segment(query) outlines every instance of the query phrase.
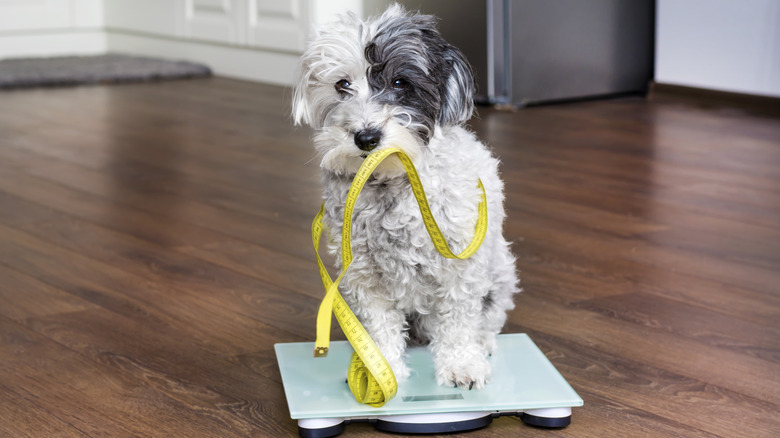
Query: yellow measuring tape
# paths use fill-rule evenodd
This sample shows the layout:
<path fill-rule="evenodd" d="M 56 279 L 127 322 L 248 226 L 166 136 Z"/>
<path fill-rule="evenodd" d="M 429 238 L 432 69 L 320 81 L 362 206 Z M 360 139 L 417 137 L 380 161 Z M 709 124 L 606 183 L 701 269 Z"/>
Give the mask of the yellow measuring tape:
<path fill-rule="evenodd" d="M 317 319 L 317 330 L 314 357 L 322 357 L 327 355 L 330 337 L 331 313 L 333 313 L 354 350 L 348 370 L 348 384 L 358 402 L 379 408 L 397 394 L 397 382 L 391 367 L 365 329 L 346 303 L 338 291 L 339 284 L 352 261 L 351 240 L 351 230 L 352 216 L 357 197 L 370 176 L 379 164 L 389 156 L 395 154 L 403 165 L 422 215 L 423 221 L 437 251 L 444 257 L 458 259 L 465 259 L 473 255 L 481 245 L 487 232 L 487 214 L 486 195 L 481 180 L 477 182 L 481 192 L 475 235 L 471 243 L 459 254 L 453 254 L 433 216 L 417 172 L 410 158 L 398 148 L 388 148 L 371 153 L 363 162 L 352 183 L 346 199 L 342 231 L 342 271 L 334 282 L 327 272 L 318 252 L 323 227 L 324 205 L 320 209 L 312 225 L 312 236 L 319 272 L 325 288 L 326 294 L 319 308 Z"/>

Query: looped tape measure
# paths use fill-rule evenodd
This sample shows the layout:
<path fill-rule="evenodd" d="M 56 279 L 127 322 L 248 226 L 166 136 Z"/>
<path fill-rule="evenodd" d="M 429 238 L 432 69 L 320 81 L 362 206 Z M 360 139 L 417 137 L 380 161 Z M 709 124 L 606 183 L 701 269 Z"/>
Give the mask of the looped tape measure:
<path fill-rule="evenodd" d="M 388 148 L 371 153 L 363 162 L 352 183 L 345 203 L 342 234 L 342 271 L 335 281 L 331 279 L 318 253 L 323 226 L 324 205 L 320 207 L 312 225 L 312 236 L 317 263 L 326 294 L 319 308 L 317 319 L 317 330 L 314 357 L 322 357 L 327 355 L 330 337 L 331 313 L 333 313 L 354 350 L 348 370 L 348 384 L 358 402 L 379 408 L 397 394 L 397 384 L 395 376 L 387 361 L 338 291 L 339 284 L 352 261 L 351 242 L 351 231 L 352 215 L 358 195 L 372 173 L 381 162 L 394 153 L 403 165 L 419 207 L 426 228 L 437 251 L 444 257 L 458 259 L 467 259 L 475 253 L 482 243 L 487 231 L 487 214 L 486 195 L 481 180 L 477 182 L 481 192 L 481 200 L 478 207 L 478 217 L 474 238 L 466 248 L 458 254 L 452 252 L 433 216 L 417 172 L 410 158 L 400 148 Z"/>

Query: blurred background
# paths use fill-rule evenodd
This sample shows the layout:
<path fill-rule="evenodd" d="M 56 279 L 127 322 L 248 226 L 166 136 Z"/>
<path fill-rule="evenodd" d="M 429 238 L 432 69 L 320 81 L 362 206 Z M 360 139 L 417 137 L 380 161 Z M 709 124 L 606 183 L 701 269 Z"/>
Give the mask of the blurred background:
<path fill-rule="evenodd" d="M 780 97 L 780 0 L 585 0 L 402 0 L 406 7 L 441 16 L 440 27 L 446 38 L 462 49 L 474 66 L 478 79 L 480 101 L 518 106 L 631 93 L 646 93 L 653 84 L 680 86 L 764 96 Z M 348 10 L 364 17 L 381 12 L 391 0 L 0 0 L 0 59 L 8 58 L 119 53 L 187 60 L 208 65 L 216 75 L 289 86 L 293 80 L 296 63 L 312 26 L 327 22 L 336 14 Z"/>

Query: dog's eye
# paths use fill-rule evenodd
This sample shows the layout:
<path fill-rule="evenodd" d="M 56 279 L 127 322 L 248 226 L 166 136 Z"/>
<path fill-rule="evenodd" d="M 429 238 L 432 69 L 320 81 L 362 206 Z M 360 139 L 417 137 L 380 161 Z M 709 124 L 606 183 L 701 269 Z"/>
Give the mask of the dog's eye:
<path fill-rule="evenodd" d="M 401 90 L 406 89 L 409 85 L 409 84 L 405 79 L 401 78 L 396 78 L 392 83 L 392 87 L 397 90 Z"/>
<path fill-rule="evenodd" d="M 351 85 L 351 84 L 347 79 L 343 79 L 338 81 L 335 85 L 335 89 L 339 92 L 343 92 L 349 89 Z"/>

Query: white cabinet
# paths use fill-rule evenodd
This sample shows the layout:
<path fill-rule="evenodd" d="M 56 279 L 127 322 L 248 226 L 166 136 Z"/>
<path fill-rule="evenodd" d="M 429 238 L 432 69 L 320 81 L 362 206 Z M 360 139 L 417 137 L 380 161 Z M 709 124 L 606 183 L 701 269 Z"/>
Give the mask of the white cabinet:
<path fill-rule="evenodd" d="M 302 50 L 310 23 L 307 14 L 308 6 L 304 0 L 184 0 L 183 17 L 183 36 L 190 39 L 225 44 L 285 51 L 298 52 Z"/>
<path fill-rule="evenodd" d="M 374 8 L 377 0 L 0 0 L 0 58 L 15 56 L 37 56 L 102 53 L 109 51 L 195 61 L 209 65 L 216 74 L 287 85 L 291 84 L 299 55 L 302 51 L 312 25 L 330 20 L 335 14 L 350 10 L 362 16 L 365 8 Z"/>
<path fill-rule="evenodd" d="M 129 32 L 170 37 L 178 37 L 182 35 L 183 16 L 184 4 L 183 0 L 102 0 L 104 7 L 104 20 L 103 24 L 108 32 Z"/>
<path fill-rule="evenodd" d="M 247 44 L 254 47 L 260 47 L 272 49 L 299 52 L 303 50 L 308 28 L 311 23 L 309 19 L 308 9 L 302 0 L 248 0 L 248 13 Z"/>
<path fill-rule="evenodd" d="M 217 43 L 240 45 L 245 42 L 246 22 L 245 2 L 233 0 L 184 0 L 184 29 L 183 36 L 187 38 Z"/>
<path fill-rule="evenodd" d="M 329 20 L 337 13 L 348 11 L 363 15 L 364 3 L 377 0 L 105 0 L 105 23 L 108 34 L 108 45 L 110 50 L 156 56 L 183 58 L 209 65 L 216 74 L 220 75 L 285 85 L 292 85 L 299 56 L 303 49 L 312 25 Z"/>
<path fill-rule="evenodd" d="M 132 32 L 150 35 L 162 35 L 185 40 L 252 48 L 299 53 L 303 50 L 308 32 L 312 25 L 331 18 L 337 13 L 350 10 L 362 15 L 364 0 L 257 0 L 105 0 L 105 23 L 109 31 Z"/>

